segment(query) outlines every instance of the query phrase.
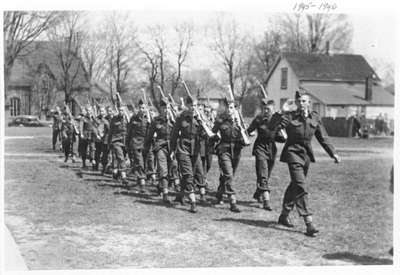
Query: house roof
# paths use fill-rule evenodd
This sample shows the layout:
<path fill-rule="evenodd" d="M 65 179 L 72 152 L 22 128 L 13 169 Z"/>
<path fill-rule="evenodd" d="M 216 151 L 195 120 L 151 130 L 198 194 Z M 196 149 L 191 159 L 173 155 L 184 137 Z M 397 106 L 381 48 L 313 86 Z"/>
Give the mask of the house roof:
<path fill-rule="evenodd" d="M 35 41 L 25 48 L 20 57 L 16 59 L 10 75 L 9 85 L 16 86 L 31 86 L 33 82 L 35 74 L 38 69 L 40 64 L 46 64 L 49 68 L 53 77 L 58 80 L 62 75 L 62 71 L 60 66 L 54 49 L 57 47 L 56 42 L 46 41 Z M 90 88 L 82 66 L 80 65 L 74 88 Z"/>
<path fill-rule="evenodd" d="M 394 106 L 394 95 L 385 90 L 382 86 L 378 85 L 374 85 L 372 89 L 372 97 L 371 101 L 365 100 L 365 88 L 360 85 L 349 86 L 325 85 L 313 85 L 315 84 L 309 85 L 305 84 L 301 86 L 313 96 L 320 101 L 326 105 L 341 105 L 376 106 Z"/>
<path fill-rule="evenodd" d="M 371 74 L 375 80 L 380 80 L 375 72 L 362 55 L 346 54 L 332 54 L 334 55 L 318 54 L 292 53 L 284 53 L 274 64 L 268 75 L 268 80 L 281 60 L 286 59 L 290 65 L 299 80 L 320 81 L 360 82 L 365 82 L 365 78 Z"/>

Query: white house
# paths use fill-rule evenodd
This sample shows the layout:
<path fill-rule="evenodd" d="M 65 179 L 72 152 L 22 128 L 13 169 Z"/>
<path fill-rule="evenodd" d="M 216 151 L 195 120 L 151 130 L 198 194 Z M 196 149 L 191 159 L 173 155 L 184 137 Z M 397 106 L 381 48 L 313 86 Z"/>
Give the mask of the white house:
<path fill-rule="evenodd" d="M 275 100 L 281 106 L 288 98 L 294 98 L 295 91 L 300 87 L 306 90 L 311 96 L 313 110 L 317 111 L 323 117 L 348 117 L 356 113 L 364 113 L 367 119 L 374 119 L 379 113 L 388 114 L 390 119 L 394 119 L 394 95 L 385 90 L 380 84 L 380 79 L 362 55 L 342 54 L 336 54 L 332 55 L 324 54 L 315 55 L 298 53 L 287 53 L 280 56 L 267 76 L 267 90 L 270 98 Z"/>

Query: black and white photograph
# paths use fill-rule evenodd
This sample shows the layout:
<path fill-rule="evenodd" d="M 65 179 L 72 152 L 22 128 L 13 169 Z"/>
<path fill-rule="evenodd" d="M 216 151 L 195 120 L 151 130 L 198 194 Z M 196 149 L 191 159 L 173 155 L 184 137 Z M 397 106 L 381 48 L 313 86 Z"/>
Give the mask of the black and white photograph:
<path fill-rule="evenodd" d="M 2 51 L 0 176 L 2 183 L 3 272 L 8 273 L 30 271 L 77 271 L 89 270 L 173 273 L 175 269 L 181 272 L 252 272 L 267 273 L 272 268 L 282 268 L 278 273 L 297 266 L 305 274 L 309 268 L 352 268 L 369 266 L 377 274 L 393 274 L 398 267 L 398 229 L 396 214 L 398 201 L 395 134 L 398 126 L 395 87 L 398 50 L 397 12 L 393 1 L 370 3 L 356 9 L 354 1 L 264 1 L 249 1 L 190 3 L 183 1 L 140 3 L 117 0 L 116 4 L 91 1 L 88 5 L 74 1 L 57 6 L 53 3 L 7 4 L 1 9 L 3 30 Z"/>

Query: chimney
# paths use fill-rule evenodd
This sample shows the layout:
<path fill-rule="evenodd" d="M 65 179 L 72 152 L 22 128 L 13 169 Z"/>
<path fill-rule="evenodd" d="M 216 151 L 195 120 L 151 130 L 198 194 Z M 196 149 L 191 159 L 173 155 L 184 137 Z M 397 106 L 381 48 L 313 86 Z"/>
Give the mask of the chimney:
<path fill-rule="evenodd" d="M 327 52 L 325 52 L 328 57 L 330 53 L 329 54 L 330 48 L 330 46 L 329 41 L 326 41 L 325 51 Z"/>
<path fill-rule="evenodd" d="M 365 100 L 370 101 L 372 100 L 372 90 L 373 82 L 372 75 L 368 76 L 367 75 L 365 82 Z"/>

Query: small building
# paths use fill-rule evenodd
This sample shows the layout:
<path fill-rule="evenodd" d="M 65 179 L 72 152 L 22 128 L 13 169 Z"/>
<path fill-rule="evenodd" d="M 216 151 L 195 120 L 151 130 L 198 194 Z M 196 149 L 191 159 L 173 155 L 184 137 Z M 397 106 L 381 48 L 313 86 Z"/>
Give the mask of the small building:
<path fill-rule="evenodd" d="M 208 101 L 209 103 L 213 109 L 219 110 L 219 109 L 223 108 L 224 103 L 223 102 L 225 98 L 227 95 L 223 89 L 209 89 L 211 90 L 204 91 L 199 94 L 198 99 L 199 101 L 207 103 Z"/>
<path fill-rule="evenodd" d="M 54 48 L 54 42 L 46 41 L 34 41 L 29 45 L 19 57 L 15 60 L 5 94 L 5 118 L 7 121 L 9 117 L 21 115 L 32 115 L 45 116 L 48 111 L 61 102 L 63 102 L 64 94 L 60 86 L 60 80 L 62 73 Z M 87 92 L 91 89 L 82 65 L 78 65 L 78 69 L 72 92 L 73 96 L 82 92 Z"/>
<path fill-rule="evenodd" d="M 348 118 L 356 114 L 363 115 L 368 119 L 374 119 L 380 114 L 386 114 L 392 121 L 394 118 L 394 95 L 384 89 L 379 78 L 363 56 L 350 54 L 321 54 L 285 53 L 280 56 L 274 64 L 267 77 L 267 89 L 269 97 L 275 100 L 281 108 L 283 104 L 287 99 L 293 99 L 295 91 L 300 87 L 304 89 L 311 95 L 312 109 L 318 112 L 321 116 L 334 119 L 339 118 Z"/>

